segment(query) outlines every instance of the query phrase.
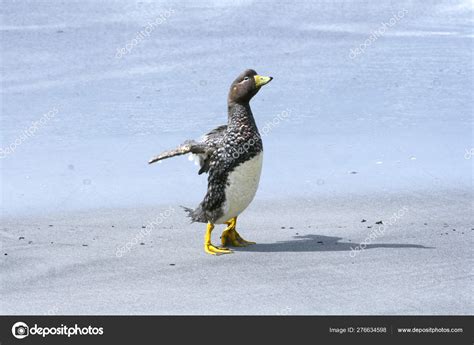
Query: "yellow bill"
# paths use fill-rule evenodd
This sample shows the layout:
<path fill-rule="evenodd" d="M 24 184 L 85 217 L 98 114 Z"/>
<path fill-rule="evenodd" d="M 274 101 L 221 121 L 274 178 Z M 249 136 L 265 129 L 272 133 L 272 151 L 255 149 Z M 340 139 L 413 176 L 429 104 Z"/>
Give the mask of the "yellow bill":
<path fill-rule="evenodd" d="M 268 83 L 273 79 L 272 77 L 257 75 L 254 76 L 256 87 L 259 88 L 264 85 Z"/>

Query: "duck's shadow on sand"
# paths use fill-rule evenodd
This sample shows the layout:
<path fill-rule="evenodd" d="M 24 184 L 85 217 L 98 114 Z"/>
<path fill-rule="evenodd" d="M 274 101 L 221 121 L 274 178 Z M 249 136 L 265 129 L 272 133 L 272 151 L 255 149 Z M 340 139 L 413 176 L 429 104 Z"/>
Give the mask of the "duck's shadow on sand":
<path fill-rule="evenodd" d="M 293 236 L 294 240 L 284 241 L 280 241 L 273 243 L 259 243 L 246 247 L 234 248 L 240 251 L 265 252 L 307 252 L 330 251 L 352 251 L 359 247 L 365 250 L 379 248 L 407 248 L 432 249 L 434 248 L 416 244 L 399 244 L 395 243 L 387 244 L 383 243 L 363 245 L 360 247 L 360 243 L 346 242 L 340 242 L 341 237 L 335 237 L 316 235 L 305 235 L 303 236 Z"/>

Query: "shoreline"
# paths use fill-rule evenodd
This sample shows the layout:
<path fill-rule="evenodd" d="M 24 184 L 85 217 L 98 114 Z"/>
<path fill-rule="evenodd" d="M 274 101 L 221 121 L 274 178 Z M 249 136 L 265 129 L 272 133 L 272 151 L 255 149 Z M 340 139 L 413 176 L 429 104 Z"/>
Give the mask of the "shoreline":
<path fill-rule="evenodd" d="M 310 204 L 327 203 L 335 205 L 353 203 L 370 203 L 371 200 L 384 200 L 388 201 L 392 199 L 407 200 L 432 197 L 443 200 L 449 203 L 452 194 L 457 198 L 474 198 L 474 192 L 468 191 L 471 187 L 467 185 L 458 185 L 441 189 L 426 188 L 417 190 L 400 189 L 396 190 L 370 191 L 360 191 L 348 194 L 339 190 L 332 193 L 326 191 L 320 194 L 316 194 L 312 197 L 293 195 L 280 196 L 276 195 L 274 197 L 264 196 L 260 196 L 258 190 L 256 196 L 249 207 L 251 208 L 256 204 L 284 204 L 290 200 L 297 203 L 306 203 Z M 183 206 L 195 208 L 202 199 L 194 197 L 192 201 L 183 201 L 187 197 L 183 195 L 183 200 L 172 199 L 168 202 L 159 201 L 153 205 L 148 202 L 134 206 L 128 205 L 111 206 L 77 207 L 59 210 L 51 210 L 46 208 L 42 211 L 35 211 L 13 212 L 7 214 L 0 212 L 0 221 L 4 221 L 8 222 L 23 219 L 34 219 L 39 220 L 51 218 L 51 219 L 60 218 L 77 215 L 98 214 L 105 212 L 109 212 L 113 213 L 122 211 L 135 210 L 146 212 L 153 210 L 163 210 L 170 207 L 179 208 Z M 205 193 L 205 185 L 204 189 L 201 193 Z M 183 216 L 187 213 L 182 212 Z"/>

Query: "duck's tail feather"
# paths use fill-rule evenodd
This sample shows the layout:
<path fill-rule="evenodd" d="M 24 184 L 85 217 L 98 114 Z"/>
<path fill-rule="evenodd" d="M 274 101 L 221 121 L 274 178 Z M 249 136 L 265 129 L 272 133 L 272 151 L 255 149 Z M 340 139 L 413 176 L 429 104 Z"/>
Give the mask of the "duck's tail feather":
<path fill-rule="evenodd" d="M 190 217 L 192 223 L 196 222 L 207 223 L 207 219 L 201 205 L 200 205 L 194 210 L 192 209 L 184 206 L 180 206 L 188 213 L 188 217 Z"/>

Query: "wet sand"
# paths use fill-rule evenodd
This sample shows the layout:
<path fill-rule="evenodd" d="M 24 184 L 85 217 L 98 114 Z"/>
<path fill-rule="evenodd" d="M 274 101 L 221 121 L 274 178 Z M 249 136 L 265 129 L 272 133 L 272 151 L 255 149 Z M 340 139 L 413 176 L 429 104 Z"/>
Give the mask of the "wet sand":
<path fill-rule="evenodd" d="M 472 220 L 472 194 L 457 190 L 441 192 L 424 192 L 405 194 L 378 194 L 347 197 L 327 197 L 316 200 L 302 199 L 271 201 L 256 200 L 240 218 L 238 228 L 242 236 L 258 243 L 250 247 L 238 249 L 233 254 L 216 257 L 204 254 L 203 247 L 204 224 L 189 224 L 178 204 L 158 206 L 154 208 L 97 209 L 43 216 L 2 219 L 0 231 L 2 245 L 1 254 L 2 277 L 0 314 L 278 314 L 472 314 L 474 310 L 472 295 L 472 250 L 474 227 Z M 221 228 L 216 227 L 213 240 L 218 244 Z"/>

